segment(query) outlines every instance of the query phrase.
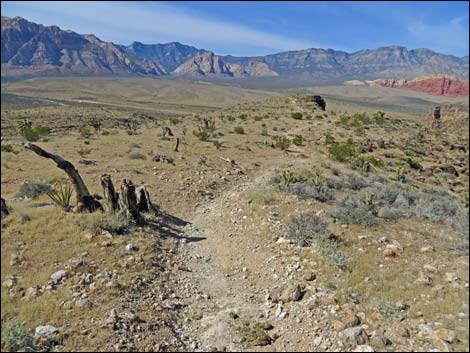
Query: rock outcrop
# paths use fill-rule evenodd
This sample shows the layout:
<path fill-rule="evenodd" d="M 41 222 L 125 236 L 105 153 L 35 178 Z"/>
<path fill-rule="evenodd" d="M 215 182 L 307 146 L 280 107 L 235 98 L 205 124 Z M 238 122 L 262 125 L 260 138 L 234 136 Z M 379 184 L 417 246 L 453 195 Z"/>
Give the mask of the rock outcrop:
<path fill-rule="evenodd" d="M 463 82 L 454 77 L 443 75 L 438 75 L 436 76 L 422 77 L 411 80 L 402 79 L 398 80 L 386 79 L 382 79 L 371 81 L 369 85 L 403 89 L 407 89 L 439 96 L 458 97 L 465 97 L 469 96 L 469 85 L 467 82 Z"/>

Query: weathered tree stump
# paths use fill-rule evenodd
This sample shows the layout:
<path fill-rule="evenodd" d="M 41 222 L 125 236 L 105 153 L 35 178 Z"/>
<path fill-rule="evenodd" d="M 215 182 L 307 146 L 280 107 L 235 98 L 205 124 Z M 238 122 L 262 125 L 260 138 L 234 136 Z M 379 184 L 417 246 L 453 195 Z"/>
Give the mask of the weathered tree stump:
<path fill-rule="evenodd" d="M 178 138 L 176 138 L 176 142 L 174 150 L 176 152 L 178 152 L 179 142 L 180 144 L 180 139 Z"/>
<path fill-rule="evenodd" d="M 64 170 L 70 179 L 73 185 L 76 197 L 76 202 L 77 204 L 75 210 L 78 212 L 85 212 L 83 211 L 93 212 L 97 210 L 103 210 L 101 203 L 93 198 L 90 194 L 83 180 L 77 170 L 73 165 L 73 164 L 59 156 L 48 152 L 36 145 L 28 142 L 23 146 L 27 149 L 31 150 L 40 156 L 45 158 L 52 159 L 60 169 Z"/>
<path fill-rule="evenodd" d="M 137 224 L 143 224 L 143 219 L 139 211 L 137 204 L 137 196 L 135 191 L 135 187 L 131 180 L 124 179 L 121 185 L 120 204 L 120 210 L 127 213 L 135 220 Z"/>
<path fill-rule="evenodd" d="M 103 190 L 103 194 L 104 198 L 106 201 L 107 208 L 109 212 L 116 212 L 119 208 L 119 196 L 115 189 L 111 179 L 111 176 L 108 174 L 103 174 L 101 177 L 101 183 Z"/>
<path fill-rule="evenodd" d="M 124 213 L 126 214 L 136 221 L 137 224 L 144 224 L 144 219 L 140 212 L 147 212 L 156 211 L 156 207 L 151 202 L 149 193 L 146 187 L 143 185 L 136 188 L 133 184 L 132 181 L 124 179 L 121 185 L 121 193 L 117 193 L 111 180 L 111 176 L 107 174 L 103 174 L 101 177 L 101 183 L 105 200 L 106 200 L 107 208 L 110 213 Z"/>
<path fill-rule="evenodd" d="M 6 204 L 5 200 L 2 197 L 1 200 L 1 219 L 2 219 L 9 215 L 9 212 L 7 207 Z"/>

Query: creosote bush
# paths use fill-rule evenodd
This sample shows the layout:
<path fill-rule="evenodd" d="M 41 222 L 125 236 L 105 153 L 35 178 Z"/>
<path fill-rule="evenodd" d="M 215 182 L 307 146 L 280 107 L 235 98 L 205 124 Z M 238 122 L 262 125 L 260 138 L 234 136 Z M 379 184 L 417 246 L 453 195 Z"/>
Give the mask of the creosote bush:
<path fill-rule="evenodd" d="M 351 138 L 346 141 L 341 143 L 334 143 L 328 148 L 328 152 L 331 158 L 340 162 L 346 162 L 352 160 L 350 159 L 356 156 L 356 151 L 355 146 Z"/>

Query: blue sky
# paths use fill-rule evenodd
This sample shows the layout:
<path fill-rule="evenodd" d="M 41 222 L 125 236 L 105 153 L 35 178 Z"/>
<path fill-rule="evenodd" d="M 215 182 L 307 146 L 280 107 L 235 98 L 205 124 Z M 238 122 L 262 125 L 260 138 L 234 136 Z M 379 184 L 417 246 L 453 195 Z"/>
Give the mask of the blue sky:
<path fill-rule="evenodd" d="M 427 2 L 237 2 L 194 2 L 188 1 L 172 2 L 85 2 L 1 1 L 2 16 L 21 16 L 31 21 L 47 25 L 54 25 L 81 33 L 93 33 L 103 40 L 125 45 L 138 41 L 149 44 L 176 41 L 213 51 L 219 54 L 246 55 L 261 55 L 283 51 L 303 49 L 312 47 L 329 48 L 351 52 L 363 49 L 370 49 L 390 45 L 402 45 L 412 49 L 425 47 L 442 53 L 460 56 L 469 55 L 469 5 L 468 1 L 456 2 L 447 1 Z"/>

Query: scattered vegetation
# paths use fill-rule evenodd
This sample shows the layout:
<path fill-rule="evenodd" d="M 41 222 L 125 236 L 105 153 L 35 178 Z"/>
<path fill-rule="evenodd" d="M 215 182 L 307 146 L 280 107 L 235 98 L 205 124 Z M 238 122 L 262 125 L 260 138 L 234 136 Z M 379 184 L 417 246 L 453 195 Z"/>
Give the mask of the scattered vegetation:
<path fill-rule="evenodd" d="M 33 142 L 37 141 L 41 138 L 46 136 L 50 133 L 50 129 L 49 127 L 41 126 L 34 127 L 32 126 L 32 122 L 25 120 L 24 121 L 17 124 L 16 129 L 19 134 L 28 141 Z"/>
<path fill-rule="evenodd" d="M 292 143 L 297 146 L 303 146 L 304 144 L 304 139 L 302 135 L 295 135 L 293 139 L 292 138 Z"/>
<path fill-rule="evenodd" d="M 16 195 L 17 197 L 34 199 L 51 191 L 52 187 L 50 184 L 42 181 L 26 181 L 20 188 L 20 189 Z"/>
<path fill-rule="evenodd" d="M 340 143 L 335 142 L 328 148 L 328 152 L 331 158 L 340 162 L 347 162 L 351 160 L 352 158 L 356 156 L 356 151 L 355 146 L 352 139 L 350 137 L 347 141 Z"/>
<path fill-rule="evenodd" d="M 244 128 L 241 126 L 237 126 L 235 127 L 234 128 L 234 132 L 238 134 L 245 134 Z"/>
<path fill-rule="evenodd" d="M 137 160 L 135 159 L 144 160 L 147 158 L 146 155 L 142 154 L 143 153 L 134 152 L 129 154 L 129 158 L 132 159 Z"/>
<path fill-rule="evenodd" d="M 283 150 L 287 150 L 290 146 L 292 141 L 287 137 L 285 136 L 275 136 L 273 137 L 275 142 L 274 143 L 275 147 L 280 149 Z"/>
<path fill-rule="evenodd" d="M 110 215 L 100 215 L 100 217 L 94 220 L 91 225 L 91 229 L 97 234 L 104 232 L 102 231 L 108 232 L 112 234 L 122 235 L 128 233 L 131 229 L 135 227 L 135 223 L 133 219 L 128 215 L 122 212 L 118 212 Z"/>
<path fill-rule="evenodd" d="M 2 323 L 3 332 L 2 337 L 2 352 L 4 348 L 12 352 L 17 351 L 35 351 L 33 345 L 33 337 L 28 331 L 23 324 L 19 323 L 15 321 L 12 321 L 5 324 Z"/>
<path fill-rule="evenodd" d="M 301 120 L 303 116 L 304 115 L 300 112 L 292 112 L 291 114 L 291 118 L 297 120 Z"/>
<path fill-rule="evenodd" d="M 70 202 L 73 191 L 71 184 L 67 181 L 62 180 L 55 184 L 52 190 L 50 190 L 47 194 L 56 204 L 61 207 L 65 210 L 70 210 Z"/>

